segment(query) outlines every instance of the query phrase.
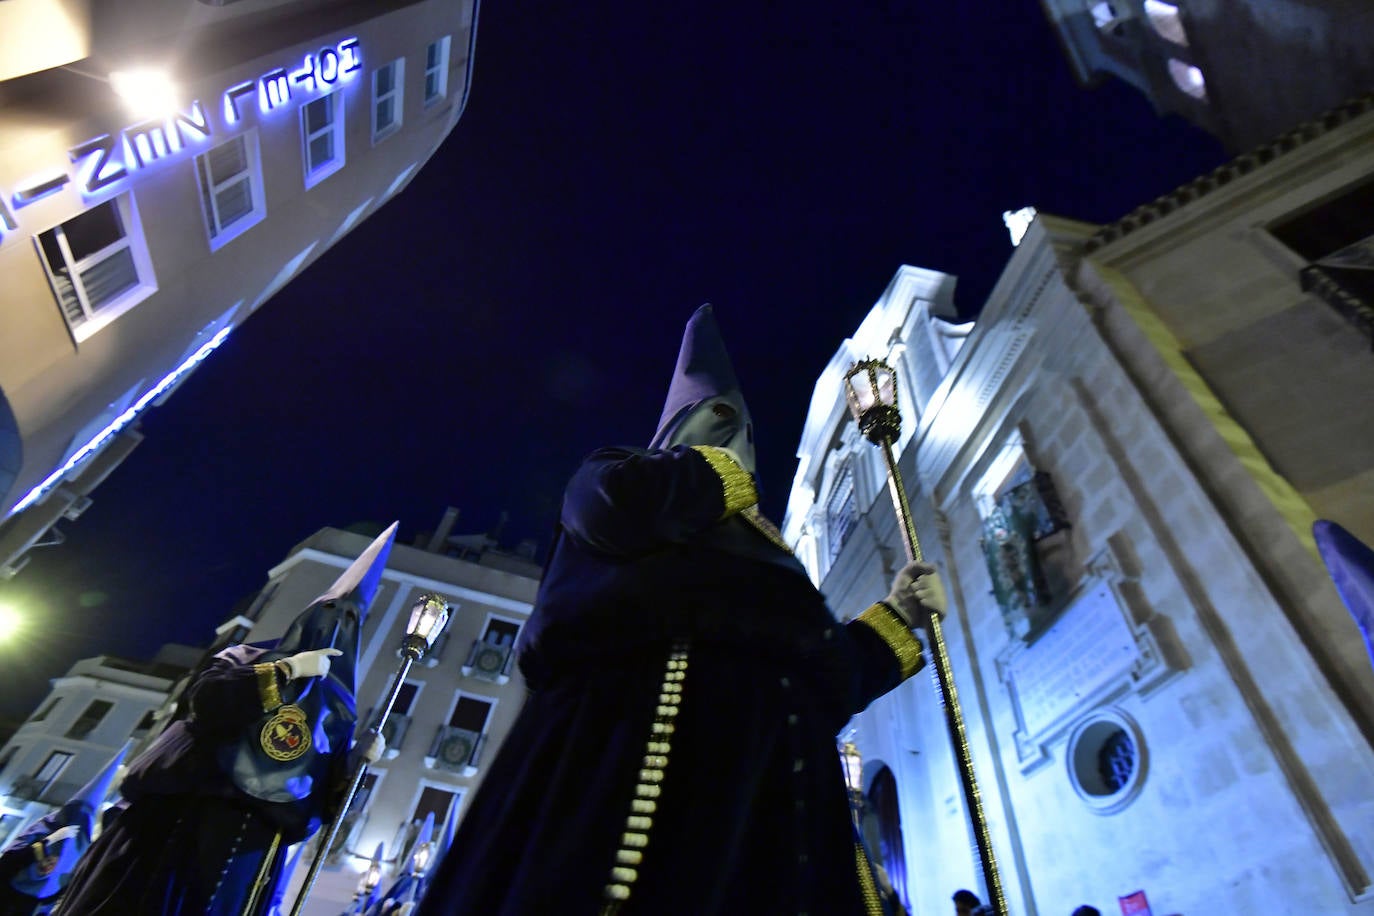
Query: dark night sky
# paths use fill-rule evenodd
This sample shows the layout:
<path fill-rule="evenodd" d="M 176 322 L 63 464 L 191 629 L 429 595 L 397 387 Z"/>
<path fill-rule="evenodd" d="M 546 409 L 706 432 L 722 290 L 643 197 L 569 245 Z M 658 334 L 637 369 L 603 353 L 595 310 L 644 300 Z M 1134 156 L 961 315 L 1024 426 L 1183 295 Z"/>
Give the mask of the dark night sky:
<path fill-rule="evenodd" d="M 463 510 L 456 534 L 486 530 L 508 509 L 507 539 L 548 538 L 563 481 L 585 452 L 606 442 L 644 444 L 653 432 L 685 319 L 700 302 L 714 302 L 759 430 L 765 510 L 780 522 L 814 379 L 904 263 L 956 273 L 961 315 L 975 316 L 1011 251 L 1001 211 L 1023 207 L 1105 223 L 1223 161 L 1219 145 L 1186 122 L 1157 116 L 1143 96 L 1114 81 L 1090 91 L 1078 86 L 1038 3 L 854 3 L 536 4 L 486 1 L 481 12 L 471 102 L 454 132 L 406 191 L 335 246 L 234 334 L 165 405 L 145 414 L 146 440 L 97 492 L 63 546 L 41 550 L 0 596 L 29 609 L 33 625 L 20 653 L 9 650 L 3 715 L 23 717 L 74 659 L 100 653 L 148 656 L 164 641 L 202 643 L 292 546 L 320 527 L 400 519 L 402 542 L 433 527 L 447 504 Z"/>

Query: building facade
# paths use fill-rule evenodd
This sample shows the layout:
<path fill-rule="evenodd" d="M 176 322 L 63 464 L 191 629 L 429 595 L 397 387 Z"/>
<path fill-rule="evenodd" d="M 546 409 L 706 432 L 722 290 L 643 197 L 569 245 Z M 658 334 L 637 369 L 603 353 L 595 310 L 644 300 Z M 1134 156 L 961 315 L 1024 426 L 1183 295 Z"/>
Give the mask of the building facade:
<path fill-rule="evenodd" d="M 160 730 L 164 706 L 173 688 L 201 658 L 203 649 L 168 643 L 151 661 L 141 662 L 107 655 L 78 660 L 64 676 L 52 680 L 52 691 L 0 749 L 0 848 L 18 830 L 71 798 L 109 763 L 127 742 L 139 742 Z"/>
<path fill-rule="evenodd" d="M 318 916 L 336 916 L 350 904 L 373 853 L 384 844 L 382 889 L 405 870 L 412 845 L 427 814 L 434 815 L 434 837 L 439 838 L 463 815 L 465 802 L 481 782 L 524 699 L 524 681 L 514 664 L 513 643 L 532 606 L 541 570 L 528 556 L 504 553 L 470 537 L 450 537 L 446 528 L 456 515 L 450 510 L 436 532 L 414 546 L 395 545 L 362 631 L 357 701 L 360 723 L 369 723 L 384 700 L 400 665 L 400 650 L 411 606 L 425 592 L 437 593 L 449 602 L 453 613 L 445 634 L 433 650 L 408 672 L 384 731 L 389 746 L 383 759 L 369 769 L 303 913 Z M 270 572 L 244 641 L 274 640 L 369 545 L 370 536 L 324 528 L 292 550 L 289 556 Z M 286 901 L 293 901 L 319 838 L 308 842 L 287 891 Z"/>
<path fill-rule="evenodd" d="M 1161 114 L 1174 112 L 1216 136 L 1232 151 L 1247 150 L 1374 88 L 1374 8 L 1360 0 L 1040 0 L 1079 81 L 1090 86 L 1112 76 L 1139 89 Z"/>
<path fill-rule="evenodd" d="M 0 270 L 6 278 L 0 309 L 0 577 L 17 573 L 32 546 L 60 538 L 52 525 L 81 514 L 93 490 L 139 442 L 139 412 L 162 401 L 241 322 L 351 229 L 404 188 L 452 130 L 467 103 L 478 2 L 435 0 L 238 0 L 222 3 L 160 0 L 21 2 L 0 5 Z M 150 66 L 162 70 L 162 80 L 147 77 Z"/>
<path fill-rule="evenodd" d="M 1374 675 L 1365 643 L 1314 548 L 1312 522 L 1325 517 L 1374 543 L 1373 299 L 1366 275 L 1374 227 L 1366 201 L 1374 186 L 1374 106 L 1358 103 L 1242 157 L 1105 227 L 1039 215 L 1019 244 L 973 328 L 947 323 L 953 277 L 905 267 L 816 385 L 783 531 L 835 608 L 860 608 L 881 597 L 903 558 L 880 451 L 859 436 L 843 404 L 842 373 L 856 358 L 885 357 L 897 370 L 904 424 L 897 451 L 925 554 L 944 574 L 953 607 L 944 631 L 1010 913 L 1061 915 L 1086 902 L 1108 913 L 1146 902 L 1153 913 L 1374 913 Z M 917 677 L 855 718 L 847 735 L 862 753 L 869 839 L 917 916 L 948 913 L 953 890 L 980 887 L 950 741 L 933 678 Z"/>

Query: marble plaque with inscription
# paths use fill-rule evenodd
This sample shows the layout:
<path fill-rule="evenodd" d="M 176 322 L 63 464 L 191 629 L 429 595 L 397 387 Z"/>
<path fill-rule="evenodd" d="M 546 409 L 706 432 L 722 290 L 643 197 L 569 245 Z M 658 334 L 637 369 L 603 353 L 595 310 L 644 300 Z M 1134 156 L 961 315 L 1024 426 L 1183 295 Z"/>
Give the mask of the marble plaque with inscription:
<path fill-rule="evenodd" d="M 1007 678 L 1020 713 L 1021 725 L 1027 737 L 1042 735 L 1082 703 L 1128 676 L 1141 657 L 1138 643 L 1112 590 L 1105 582 L 1098 582 L 1081 595 L 1046 632 L 1008 662 Z"/>

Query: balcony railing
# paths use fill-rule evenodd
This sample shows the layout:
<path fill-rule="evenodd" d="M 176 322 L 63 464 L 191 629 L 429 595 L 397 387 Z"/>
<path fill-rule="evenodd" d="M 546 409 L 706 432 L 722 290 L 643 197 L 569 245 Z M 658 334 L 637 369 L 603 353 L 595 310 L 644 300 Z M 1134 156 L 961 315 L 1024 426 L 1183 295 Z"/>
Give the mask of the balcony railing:
<path fill-rule="evenodd" d="M 475 775 L 486 738 L 485 734 L 452 726 L 440 726 L 425 761 L 427 767 L 440 770 L 467 777 Z"/>
<path fill-rule="evenodd" d="M 492 643 L 474 639 L 466 662 L 461 668 L 461 672 L 464 676 L 477 678 L 499 684 L 508 684 L 510 671 L 514 661 L 513 645 Z"/>

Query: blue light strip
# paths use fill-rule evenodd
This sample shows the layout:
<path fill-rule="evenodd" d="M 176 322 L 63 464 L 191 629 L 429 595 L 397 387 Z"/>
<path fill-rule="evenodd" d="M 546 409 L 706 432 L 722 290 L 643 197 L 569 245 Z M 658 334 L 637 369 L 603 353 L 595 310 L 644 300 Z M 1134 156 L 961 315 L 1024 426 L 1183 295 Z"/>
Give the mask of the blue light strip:
<path fill-rule="evenodd" d="M 71 456 L 65 463 L 34 488 L 11 509 L 9 516 L 16 514 L 35 502 L 57 484 L 73 468 L 82 461 L 96 452 L 106 441 L 130 422 L 150 403 L 203 360 L 224 341 L 233 328 L 227 327 L 221 330 L 187 359 Z"/>

